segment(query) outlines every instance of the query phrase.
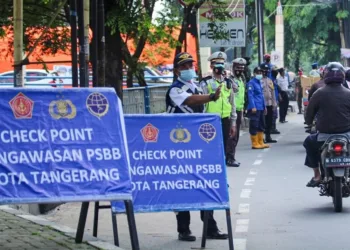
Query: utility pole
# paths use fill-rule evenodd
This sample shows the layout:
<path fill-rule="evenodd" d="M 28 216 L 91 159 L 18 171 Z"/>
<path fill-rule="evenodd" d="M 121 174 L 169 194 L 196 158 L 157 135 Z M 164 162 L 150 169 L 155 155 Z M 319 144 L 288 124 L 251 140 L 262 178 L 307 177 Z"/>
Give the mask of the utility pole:
<path fill-rule="evenodd" d="M 85 24 L 84 19 L 84 1 L 82 0 L 78 0 L 77 3 L 78 23 L 78 28 L 79 48 L 79 69 L 80 83 L 80 87 L 87 87 L 88 85 L 87 73 L 86 54 L 85 34 L 85 30 L 84 25 Z"/>
<path fill-rule="evenodd" d="M 263 57 L 264 53 L 263 50 L 264 44 L 263 33 L 262 24 L 263 26 L 262 10 L 261 12 L 262 6 L 262 1 L 260 0 L 255 0 L 256 12 L 256 18 L 258 33 L 258 60 L 259 66 L 263 61 Z"/>
<path fill-rule="evenodd" d="M 90 83 L 89 76 L 90 75 L 89 72 L 90 72 L 89 67 L 90 54 L 89 43 L 89 33 L 90 23 L 89 25 L 90 19 L 90 0 L 84 0 L 84 39 L 85 53 L 85 57 L 86 73 L 87 85 L 84 87 L 89 87 L 89 81 Z"/>
<path fill-rule="evenodd" d="M 92 0 L 91 3 L 90 10 L 91 8 L 91 16 L 92 24 L 91 24 L 93 32 L 92 46 L 91 55 L 92 63 L 93 83 L 93 87 L 97 87 L 98 81 L 98 60 L 97 56 L 98 48 L 98 0 Z"/>
<path fill-rule="evenodd" d="M 99 75 L 98 82 L 98 86 L 101 87 L 105 86 L 105 69 L 106 65 L 105 60 L 106 62 L 105 51 L 105 13 L 104 0 L 98 0 L 98 54 L 97 52 L 98 60 L 98 68 L 99 66 L 98 73 L 98 77 Z"/>
<path fill-rule="evenodd" d="M 13 0 L 13 5 L 14 27 L 14 80 L 14 87 L 24 87 L 24 75 L 22 62 L 23 58 L 23 0 Z"/>
<path fill-rule="evenodd" d="M 72 67 L 72 86 L 74 87 L 78 87 L 78 65 L 77 46 L 77 11 L 76 0 L 70 0 L 70 16 L 71 36 L 71 47 Z"/>

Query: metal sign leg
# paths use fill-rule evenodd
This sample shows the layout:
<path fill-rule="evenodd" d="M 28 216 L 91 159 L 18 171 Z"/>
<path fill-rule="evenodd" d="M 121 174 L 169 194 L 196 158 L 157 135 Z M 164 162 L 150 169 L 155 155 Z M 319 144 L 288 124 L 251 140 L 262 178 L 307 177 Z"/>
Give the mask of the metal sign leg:
<path fill-rule="evenodd" d="M 226 209 L 226 215 L 227 225 L 229 240 L 229 250 L 234 250 L 233 232 L 232 229 L 231 218 L 230 209 Z"/>
<path fill-rule="evenodd" d="M 124 200 L 126 211 L 129 227 L 130 236 L 131 238 L 132 250 L 140 250 L 138 238 L 137 233 L 136 224 L 134 215 L 133 204 L 131 200 L 126 200 L 125 202 Z"/>
<path fill-rule="evenodd" d="M 111 210 L 112 222 L 113 234 L 114 238 L 114 242 L 115 246 L 118 246 L 119 248 L 119 238 L 118 234 L 117 219 L 116 217 L 117 215 L 113 213 L 112 208 Z"/>
<path fill-rule="evenodd" d="M 75 242 L 78 243 L 82 243 L 84 232 L 85 227 L 86 223 L 87 216 L 88 214 L 89 202 L 83 202 L 81 208 L 80 216 L 79 219 L 78 226 L 76 234 Z"/>
<path fill-rule="evenodd" d="M 206 241 L 207 237 L 208 225 L 209 211 L 204 211 L 203 226 L 202 239 L 201 243 L 201 247 L 202 249 L 206 247 Z"/>
<path fill-rule="evenodd" d="M 98 227 L 99 211 L 99 202 L 95 202 L 94 213 L 93 228 L 93 236 L 96 237 L 97 237 L 98 231 Z"/>

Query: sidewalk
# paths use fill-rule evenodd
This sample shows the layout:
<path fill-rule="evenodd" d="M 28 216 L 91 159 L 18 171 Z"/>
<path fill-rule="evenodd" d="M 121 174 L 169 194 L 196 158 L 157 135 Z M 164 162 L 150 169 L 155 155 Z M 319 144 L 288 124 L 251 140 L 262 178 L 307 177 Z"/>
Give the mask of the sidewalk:
<path fill-rule="evenodd" d="M 31 215 L 24 214 L 23 212 L 13 209 L 5 207 L 0 207 L 0 250 L 33 250 L 31 249 L 39 250 L 73 250 L 80 249 L 85 250 L 108 249 L 119 249 L 107 243 L 106 245 L 94 238 L 94 242 L 84 242 L 80 244 L 75 243 L 74 238 L 66 234 L 70 231 L 73 236 L 73 232 L 70 228 L 60 227 L 64 230 L 55 230 L 51 225 L 53 224 L 48 221 Z M 35 220 L 40 220 L 39 224 L 34 223 Z M 96 246 L 95 248 L 92 244 Z"/>

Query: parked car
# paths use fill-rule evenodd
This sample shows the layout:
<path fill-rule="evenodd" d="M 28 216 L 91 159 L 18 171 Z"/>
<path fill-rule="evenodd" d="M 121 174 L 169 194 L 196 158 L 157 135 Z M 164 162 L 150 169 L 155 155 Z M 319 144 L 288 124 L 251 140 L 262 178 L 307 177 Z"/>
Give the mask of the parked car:
<path fill-rule="evenodd" d="M 25 77 L 29 77 L 24 79 L 25 81 L 25 86 L 32 87 L 57 87 L 58 82 L 59 83 L 63 83 L 62 79 L 57 79 L 58 74 L 55 72 L 49 72 L 45 70 L 37 69 L 29 69 L 25 70 L 25 74 L 26 73 Z M 0 74 L 0 87 L 12 87 L 14 83 L 14 71 L 9 71 L 1 73 Z M 49 78 L 42 78 L 44 77 L 51 77 Z"/>
<path fill-rule="evenodd" d="M 149 83 L 172 83 L 172 78 L 169 77 L 165 78 L 161 78 L 161 76 L 165 76 L 158 70 L 159 69 L 153 68 L 146 66 L 144 70 L 144 74 L 146 82 Z M 146 78 L 150 76 L 153 78 L 151 78 Z M 156 77 L 154 78 L 152 77 Z"/>

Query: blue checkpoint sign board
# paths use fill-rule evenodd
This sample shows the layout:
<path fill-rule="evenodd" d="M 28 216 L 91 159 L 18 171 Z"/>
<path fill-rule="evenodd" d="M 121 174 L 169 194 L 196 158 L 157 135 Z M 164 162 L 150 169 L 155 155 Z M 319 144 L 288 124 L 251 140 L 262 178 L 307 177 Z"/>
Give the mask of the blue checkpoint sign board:
<path fill-rule="evenodd" d="M 221 120 L 218 115 L 208 114 L 175 114 L 171 115 L 126 115 L 125 120 L 131 166 L 130 170 L 132 178 L 134 212 L 142 212 L 178 211 L 222 209 L 229 209 L 229 198 L 222 135 Z M 123 203 L 119 202 L 112 202 L 112 211 L 116 213 L 125 211 Z"/>
<path fill-rule="evenodd" d="M 126 140 L 125 126 L 121 104 L 114 90 L 110 88 L 99 88 L 61 89 L 47 88 L 43 89 L 27 88 L 14 88 L 10 89 L 1 89 L 0 104 L 1 119 L 0 126 L 0 204 L 23 203 L 41 203 L 132 199 L 132 188 L 129 167 L 129 161 Z"/>

